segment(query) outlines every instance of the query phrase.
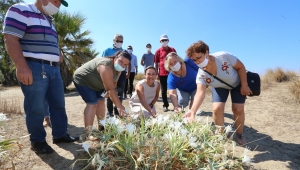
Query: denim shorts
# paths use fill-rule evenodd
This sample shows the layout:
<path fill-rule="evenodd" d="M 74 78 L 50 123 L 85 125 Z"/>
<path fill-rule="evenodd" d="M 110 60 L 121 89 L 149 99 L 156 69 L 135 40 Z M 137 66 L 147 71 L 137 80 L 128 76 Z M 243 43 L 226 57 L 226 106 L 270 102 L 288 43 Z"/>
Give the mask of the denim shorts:
<path fill-rule="evenodd" d="M 104 98 L 100 95 L 105 91 L 104 89 L 99 91 L 95 91 L 90 88 L 86 86 L 81 86 L 74 82 L 73 82 L 78 92 L 84 101 L 88 104 L 97 104 L 98 102 L 98 100 L 104 100 Z"/>
<path fill-rule="evenodd" d="M 231 90 L 223 88 L 217 88 L 209 87 L 211 88 L 212 96 L 212 102 L 221 102 L 225 103 L 227 100 L 230 91 L 231 97 L 232 104 L 233 103 L 237 103 L 241 104 L 245 103 L 246 97 L 241 94 L 240 91 L 235 89 Z"/>
<path fill-rule="evenodd" d="M 178 100 L 178 104 L 181 108 L 183 105 L 184 109 L 187 105 L 188 106 L 190 99 L 192 102 L 196 93 L 196 90 L 195 90 L 191 92 L 186 92 L 178 89 L 178 88 L 176 89 L 177 93 Z"/>

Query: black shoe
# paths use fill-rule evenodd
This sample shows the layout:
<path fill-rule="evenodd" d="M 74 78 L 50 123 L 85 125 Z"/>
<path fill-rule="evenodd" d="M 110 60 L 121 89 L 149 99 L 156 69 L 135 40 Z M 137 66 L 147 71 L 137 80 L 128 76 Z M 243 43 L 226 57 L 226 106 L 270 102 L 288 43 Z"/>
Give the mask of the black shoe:
<path fill-rule="evenodd" d="M 53 138 L 53 143 L 68 143 L 73 142 L 79 140 L 79 137 L 73 137 L 68 134 L 65 136 L 60 138 L 54 139 Z"/>
<path fill-rule="evenodd" d="M 31 150 L 33 151 L 37 154 L 49 154 L 54 152 L 54 150 L 46 143 L 48 142 L 34 142 L 36 143 L 32 143 L 31 146 Z"/>
<path fill-rule="evenodd" d="M 169 111 L 168 108 L 169 107 L 163 107 L 163 111 L 165 112 Z"/>

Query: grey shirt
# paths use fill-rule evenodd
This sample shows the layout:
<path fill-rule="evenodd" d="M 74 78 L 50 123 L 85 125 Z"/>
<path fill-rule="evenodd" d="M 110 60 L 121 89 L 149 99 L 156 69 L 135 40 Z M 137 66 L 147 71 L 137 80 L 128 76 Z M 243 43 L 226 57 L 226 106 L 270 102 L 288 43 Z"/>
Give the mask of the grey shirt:
<path fill-rule="evenodd" d="M 144 69 L 145 69 L 149 66 L 154 66 L 154 54 L 150 53 L 145 53 L 142 57 L 142 58 L 144 61 Z"/>
<path fill-rule="evenodd" d="M 216 76 L 220 79 L 233 86 L 234 87 L 238 86 L 240 83 L 240 79 L 237 71 L 232 67 L 235 66 L 237 61 L 237 57 L 227 52 L 221 51 L 223 52 L 219 52 L 211 54 L 211 55 L 215 57 L 215 61 L 217 69 L 217 74 Z M 230 89 L 232 88 L 219 81 L 215 79 L 201 69 L 199 69 L 198 72 L 196 79 L 196 83 L 198 84 L 202 84 L 209 85 L 212 87 L 217 88 L 221 88 Z"/>

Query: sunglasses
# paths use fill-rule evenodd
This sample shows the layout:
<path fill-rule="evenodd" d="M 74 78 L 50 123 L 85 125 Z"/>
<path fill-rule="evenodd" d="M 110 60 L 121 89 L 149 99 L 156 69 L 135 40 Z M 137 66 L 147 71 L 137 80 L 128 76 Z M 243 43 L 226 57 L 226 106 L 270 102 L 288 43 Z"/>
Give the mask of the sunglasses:
<path fill-rule="evenodd" d="M 167 40 L 169 39 L 165 39 L 161 40 L 161 42 L 169 41 Z"/>
<path fill-rule="evenodd" d="M 123 41 L 114 40 L 118 43 L 123 43 Z"/>

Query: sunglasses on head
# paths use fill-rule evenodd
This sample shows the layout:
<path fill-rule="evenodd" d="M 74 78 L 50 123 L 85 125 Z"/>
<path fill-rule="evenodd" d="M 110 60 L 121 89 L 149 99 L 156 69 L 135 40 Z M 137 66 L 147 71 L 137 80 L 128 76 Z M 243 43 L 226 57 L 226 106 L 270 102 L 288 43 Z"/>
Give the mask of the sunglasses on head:
<path fill-rule="evenodd" d="M 168 41 L 168 39 L 162 39 L 164 40 L 160 40 L 163 42 Z"/>
<path fill-rule="evenodd" d="M 123 41 L 116 40 L 117 43 L 123 43 Z"/>

